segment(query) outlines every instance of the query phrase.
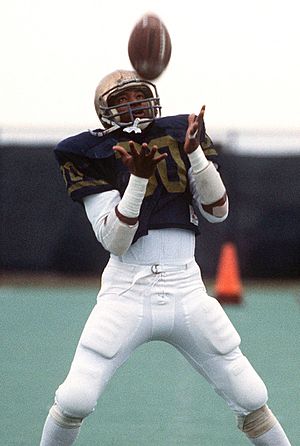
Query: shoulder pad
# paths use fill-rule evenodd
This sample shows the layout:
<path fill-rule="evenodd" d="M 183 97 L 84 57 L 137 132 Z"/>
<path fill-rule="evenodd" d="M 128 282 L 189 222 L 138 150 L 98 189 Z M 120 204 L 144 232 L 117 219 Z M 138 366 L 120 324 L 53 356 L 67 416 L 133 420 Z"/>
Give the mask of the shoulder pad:
<path fill-rule="evenodd" d="M 165 129 L 166 133 L 173 137 L 180 142 L 184 142 L 188 124 L 188 114 L 180 114 L 182 115 L 169 116 L 155 119 L 155 123 L 159 128 Z"/>
<path fill-rule="evenodd" d="M 58 152 L 71 153 L 78 155 L 83 156 L 90 158 L 95 159 L 107 158 L 113 155 L 112 147 L 116 144 L 118 140 L 113 134 L 103 135 L 99 132 L 95 131 L 86 131 L 81 133 L 67 138 L 58 143 L 54 150 Z"/>

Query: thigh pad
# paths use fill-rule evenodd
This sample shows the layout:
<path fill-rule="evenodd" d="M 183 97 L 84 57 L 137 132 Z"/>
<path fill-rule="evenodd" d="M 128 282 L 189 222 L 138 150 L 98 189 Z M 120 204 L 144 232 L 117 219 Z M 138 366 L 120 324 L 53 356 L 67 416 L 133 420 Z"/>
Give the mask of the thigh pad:
<path fill-rule="evenodd" d="M 115 295 L 111 295 L 99 300 L 92 312 L 85 326 L 79 343 L 84 347 L 94 351 L 106 358 L 111 359 L 117 354 L 121 347 L 127 343 L 134 335 L 142 319 L 142 306 L 136 302 L 130 301 L 125 298 L 123 299 Z"/>
<path fill-rule="evenodd" d="M 186 301 L 184 305 L 185 314 L 190 333 L 196 343 L 201 346 L 205 353 L 227 354 L 239 345 L 241 341 L 240 337 L 224 310 L 216 299 L 208 296 L 209 297 L 203 299 L 195 298 L 189 301 Z"/>

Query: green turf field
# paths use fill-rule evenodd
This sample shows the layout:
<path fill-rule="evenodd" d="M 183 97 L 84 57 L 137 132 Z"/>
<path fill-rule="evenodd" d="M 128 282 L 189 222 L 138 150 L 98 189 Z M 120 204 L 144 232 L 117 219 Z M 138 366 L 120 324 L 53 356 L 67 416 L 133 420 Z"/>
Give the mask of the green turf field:
<path fill-rule="evenodd" d="M 234 418 L 223 402 L 175 349 L 164 343 L 154 342 L 140 348 L 123 368 L 117 372 L 99 403 L 95 413 L 86 420 L 76 445 L 80 446 L 241 446 L 250 444 L 236 428 Z M 56 388 L 64 378 L 67 372 L 83 325 L 94 303 L 97 292 L 97 284 L 89 281 L 85 286 L 83 278 L 82 285 L 67 285 L 63 287 L 41 284 L 26 286 L 6 284 L 0 288 L 1 308 L 1 403 L 0 446 L 38 446 L 42 428 Z M 244 301 L 242 305 L 224 307 L 242 337 L 242 348 L 266 383 L 269 391 L 269 404 L 287 431 L 293 446 L 300 445 L 299 399 L 300 377 L 300 292 L 297 284 L 272 285 L 268 284 L 245 284 L 244 289 Z"/>

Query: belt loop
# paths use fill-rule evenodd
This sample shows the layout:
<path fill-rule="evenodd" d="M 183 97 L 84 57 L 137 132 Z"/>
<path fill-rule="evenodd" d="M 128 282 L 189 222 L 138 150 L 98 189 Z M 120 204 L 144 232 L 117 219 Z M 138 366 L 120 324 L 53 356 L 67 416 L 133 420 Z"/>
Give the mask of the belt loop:
<path fill-rule="evenodd" d="M 157 264 L 155 264 L 151 266 L 151 272 L 154 274 L 158 274 L 160 273 L 159 269 L 159 265 Z"/>

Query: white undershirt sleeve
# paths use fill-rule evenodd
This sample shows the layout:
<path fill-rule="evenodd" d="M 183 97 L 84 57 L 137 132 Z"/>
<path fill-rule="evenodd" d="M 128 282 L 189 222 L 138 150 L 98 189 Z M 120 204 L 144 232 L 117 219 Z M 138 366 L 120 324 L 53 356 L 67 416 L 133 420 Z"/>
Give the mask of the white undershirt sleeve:
<path fill-rule="evenodd" d="M 87 216 L 91 224 L 97 239 L 107 251 L 118 256 L 124 254 L 131 244 L 138 227 L 138 223 L 132 226 L 130 226 L 120 221 L 115 212 L 115 208 L 120 201 L 120 194 L 116 189 L 98 194 L 91 195 L 84 198 L 83 200 Z"/>
<path fill-rule="evenodd" d="M 129 225 L 120 221 L 116 214 L 115 209 L 117 205 L 119 210 L 125 217 L 138 217 L 140 209 L 146 190 L 148 179 L 140 178 L 131 175 L 128 185 L 122 198 L 117 190 L 109 191 L 84 197 L 83 201 L 87 216 L 91 224 L 97 239 L 106 250 L 117 256 L 123 255 L 130 247 L 138 227 L 138 222 L 133 225 Z"/>

